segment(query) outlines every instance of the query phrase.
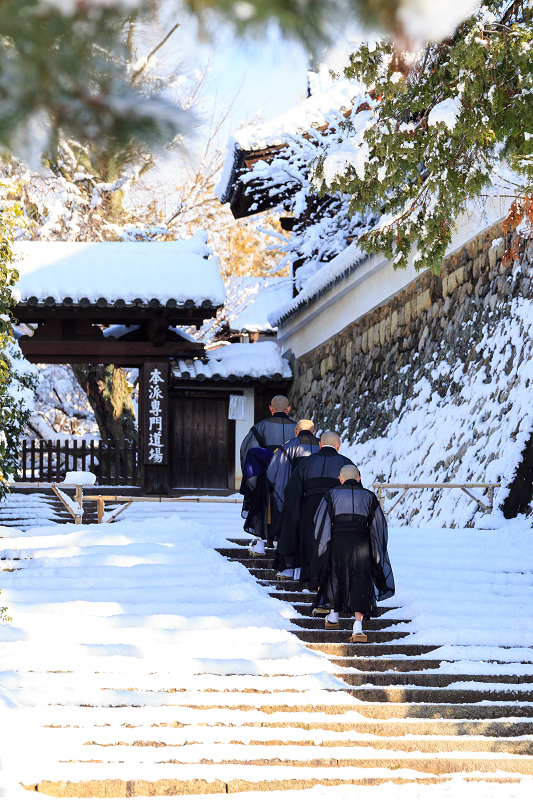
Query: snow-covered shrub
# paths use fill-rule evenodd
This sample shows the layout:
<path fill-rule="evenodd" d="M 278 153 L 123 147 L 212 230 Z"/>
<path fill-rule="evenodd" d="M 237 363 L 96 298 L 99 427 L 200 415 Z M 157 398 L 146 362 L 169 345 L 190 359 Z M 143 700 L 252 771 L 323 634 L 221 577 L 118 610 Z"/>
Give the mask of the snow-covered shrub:
<path fill-rule="evenodd" d="M 8 311 L 13 304 L 14 297 L 13 288 L 19 275 L 12 265 L 13 255 L 11 250 L 14 228 L 18 223 L 19 211 L 17 206 L 8 199 L 9 188 L 8 184 L 0 184 L 0 386 L 0 498 L 5 492 L 7 483 L 16 470 L 19 439 L 33 404 L 33 390 L 38 380 L 38 371 L 24 359 L 20 350 L 14 339 L 11 321 Z"/>
<path fill-rule="evenodd" d="M 39 371 L 24 358 L 18 345 L 11 336 L 7 336 L 0 354 L 0 359 L 2 363 L 0 381 L 0 497 L 5 493 L 6 485 L 10 477 L 16 473 L 18 462 L 19 441 L 34 405 L 34 390 L 39 380 Z"/>

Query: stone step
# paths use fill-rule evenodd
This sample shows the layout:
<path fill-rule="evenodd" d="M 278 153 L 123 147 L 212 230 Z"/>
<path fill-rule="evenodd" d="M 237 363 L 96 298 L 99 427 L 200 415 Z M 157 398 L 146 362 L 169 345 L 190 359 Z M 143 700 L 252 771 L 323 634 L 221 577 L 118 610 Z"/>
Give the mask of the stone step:
<path fill-rule="evenodd" d="M 296 629 L 291 632 L 303 642 L 312 644 L 317 643 L 324 644 L 349 643 L 349 637 L 351 634 L 351 628 L 344 630 L 326 630 L 324 627 L 324 622 L 322 619 L 322 630 L 300 630 Z M 387 642 L 396 642 L 410 635 L 410 632 L 392 632 L 380 630 L 368 630 L 369 642 L 380 644 Z"/>
<path fill-rule="evenodd" d="M 235 561 L 240 563 L 251 571 L 255 569 L 268 570 L 270 574 L 269 577 L 273 579 L 277 574 L 273 568 L 273 558 L 269 556 L 261 557 L 249 557 L 246 550 L 246 557 L 242 556 L 232 556 L 228 557 L 230 561 Z M 296 585 L 297 583 L 291 578 L 286 580 L 289 585 Z M 221 554 L 226 555 L 223 551 Z"/>
<path fill-rule="evenodd" d="M 384 739 L 392 738 L 398 741 L 434 741 L 437 750 L 441 739 L 454 739 L 458 747 L 474 738 L 486 744 L 486 750 L 490 752 L 492 740 L 533 742 L 533 719 L 500 718 L 488 721 L 484 719 L 419 719 L 399 716 L 386 719 L 373 718 L 361 719 L 356 706 L 351 706 L 349 713 L 328 714 L 326 718 L 313 718 L 313 713 L 305 712 L 301 715 L 290 713 L 278 714 L 274 720 L 257 709 L 250 709 L 244 714 L 239 710 L 223 708 L 219 718 L 214 712 L 207 723 L 202 709 L 198 709 L 198 721 L 194 721 L 194 712 L 188 715 L 188 723 L 181 720 L 161 721 L 154 717 L 150 727 L 150 740 L 157 741 L 164 739 L 166 730 L 171 729 L 185 732 L 189 729 L 205 732 L 214 731 L 221 736 L 226 729 L 232 741 L 239 742 L 241 736 L 247 741 L 256 737 L 286 743 L 295 742 L 297 737 L 304 739 L 320 737 L 316 741 L 328 741 L 327 736 L 349 734 L 350 738 L 344 741 L 356 741 L 358 736 L 362 736 L 367 744 Z M 113 716 L 121 714 L 121 707 L 109 709 L 103 723 L 79 725 L 80 719 L 77 715 L 70 723 L 51 717 L 45 727 L 56 730 L 82 727 L 88 740 L 98 738 L 102 729 L 118 728 L 117 741 L 122 740 L 128 730 L 134 732 L 135 738 L 141 738 L 147 726 L 144 721 L 135 726 L 130 716 L 128 722 Z"/>
<path fill-rule="evenodd" d="M 330 661 L 336 666 L 344 668 L 352 668 L 364 672 L 386 671 L 391 672 L 406 672 L 432 670 L 439 670 L 443 660 L 419 657 L 410 659 L 390 658 L 384 656 L 368 657 L 363 656 L 352 657 L 337 657 L 331 656 Z M 531 667 L 531 662 L 520 662 L 516 663 L 492 661 L 493 665 L 499 664 L 509 668 L 509 675 L 513 667 L 518 665 Z M 529 674 L 533 677 L 533 666 Z M 473 679 L 477 679 L 477 675 L 473 675 Z"/>
<path fill-rule="evenodd" d="M 467 756 L 462 755 L 451 756 L 447 753 L 433 753 L 429 759 L 416 755 L 409 757 L 407 754 L 403 756 L 381 754 L 376 758 L 366 754 L 359 758 L 343 758 L 325 757 L 309 759 L 303 755 L 301 759 L 277 757 L 267 758 L 226 759 L 219 761 L 207 758 L 202 760 L 202 766 L 222 766 L 263 767 L 271 769 L 286 768 L 321 768 L 332 769 L 352 768 L 374 770 L 408 770 L 435 775 L 447 775 L 472 772 L 488 774 L 500 771 L 516 775 L 533 775 L 533 759 L 519 756 L 512 758 L 490 752 L 484 758 L 474 754 Z M 161 765 L 193 765 L 198 762 L 161 757 L 156 764 Z"/>
<path fill-rule="evenodd" d="M 243 538 L 228 538 L 228 541 L 238 546 L 239 547 L 247 549 L 251 544 L 255 537 L 251 536 L 245 539 Z M 275 550 L 274 548 L 267 547 L 265 552 L 269 553 L 274 554 Z"/>
<path fill-rule="evenodd" d="M 398 672 L 363 672 L 359 673 L 340 673 L 335 676 L 351 686 L 363 686 L 369 684 L 385 687 L 389 686 L 411 685 L 431 687 L 446 687 L 451 684 L 475 682 L 485 684 L 529 685 L 533 689 L 533 676 L 501 675 L 471 675 L 411 672 L 404 673 Z M 490 686 L 486 690 L 490 692 Z"/>
<path fill-rule="evenodd" d="M 292 580 L 290 581 L 286 581 L 276 578 L 276 573 L 272 569 L 265 566 L 255 566 L 256 560 L 254 560 L 254 566 L 250 567 L 249 570 L 252 576 L 259 580 L 266 581 L 273 585 L 278 585 L 281 587 L 285 585 L 300 587 L 300 583 Z"/>
<path fill-rule="evenodd" d="M 43 780 L 31 785 L 23 785 L 25 789 L 56 797 L 85 798 L 119 798 L 213 794 L 224 794 L 257 791 L 265 791 L 307 789 L 317 786 L 376 786 L 388 783 L 403 785 L 413 782 L 411 778 L 400 777 L 393 772 L 379 776 L 370 776 L 358 778 L 305 778 L 295 777 L 259 780 L 236 779 L 227 781 L 195 778 L 181 781 L 173 778 L 152 781 L 139 779 L 131 780 L 112 779 L 101 781 L 95 780 L 80 782 Z M 466 776 L 465 780 L 475 782 L 481 781 L 502 784 L 519 783 L 523 776 L 493 776 L 488 774 L 481 776 Z M 433 776 L 417 776 L 417 784 L 430 785 L 450 782 L 451 776 Z"/>
<path fill-rule="evenodd" d="M 324 616 L 316 617 L 309 616 L 304 618 L 291 618 L 291 623 L 298 628 L 309 630 L 316 630 L 325 631 Z M 405 625 L 405 621 L 401 620 L 375 618 L 364 621 L 363 626 L 365 632 L 372 631 L 384 630 L 393 625 Z M 353 617 L 339 617 L 339 631 L 347 631 L 351 635 L 354 620 Z M 398 631 L 399 635 L 406 635 L 406 631 Z"/>
<path fill-rule="evenodd" d="M 356 712 L 367 718 L 384 719 L 404 718 L 473 720 L 526 718 L 533 719 L 533 705 L 522 700 L 521 693 L 517 693 L 517 698 L 508 698 L 505 692 L 502 697 L 480 691 L 476 700 L 472 700 L 473 693 L 449 690 L 399 689 L 382 690 L 354 688 L 346 692 L 359 703 L 343 702 L 341 697 L 334 702 L 326 704 L 316 701 L 306 704 L 305 697 L 294 703 L 268 702 L 276 695 L 260 697 L 255 693 L 249 695 L 256 702 L 232 701 L 226 695 L 223 702 L 218 701 L 217 692 L 206 693 L 204 701 L 187 703 L 186 707 L 194 710 L 217 709 L 226 709 L 230 711 L 260 712 L 268 715 L 283 713 L 298 715 L 309 713 L 336 715 Z M 175 705 L 179 705 L 179 695 L 171 695 Z M 521 702 L 511 703 L 515 699 Z"/>
<path fill-rule="evenodd" d="M 490 684 L 486 684 L 487 688 L 483 690 L 468 688 L 468 683 L 463 686 L 451 689 L 437 687 L 433 689 L 427 687 L 413 688 L 391 686 L 370 688 L 360 687 L 353 687 L 350 691 L 351 695 L 361 701 L 375 703 L 407 703 L 411 704 L 426 703 L 469 704 L 473 705 L 487 701 L 509 703 L 533 703 L 533 691 L 525 686 L 523 690 L 519 689 L 513 684 L 509 684 L 509 689 L 496 688 Z M 515 713 L 515 707 L 510 705 L 507 709 L 506 716 L 510 716 Z M 533 714 L 533 704 L 528 706 Z M 517 716 L 522 716 L 521 711 Z M 531 683 L 526 686 L 531 687 Z"/>
<path fill-rule="evenodd" d="M 288 589 L 280 591 L 275 589 L 269 593 L 272 597 L 290 603 L 294 608 L 299 613 L 307 617 L 312 615 L 313 603 L 316 594 L 306 591 L 289 591 Z M 375 620 L 378 619 L 387 613 L 396 611 L 399 607 L 380 606 L 376 608 L 375 616 L 371 619 Z M 353 616 L 340 613 L 340 619 L 352 619 L 353 623 Z M 390 618 L 389 622 L 406 622 L 406 620 L 394 620 Z M 365 624 L 373 620 L 365 620 Z"/>
<path fill-rule="evenodd" d="M 335 642 L 306 643 L 308 649 L 321 652 L 329 656 L 345 657 L 364 656 L 374 657 L 395 655 L 412 656 L 418 656 L 430 653 L 438 649 L 436 646 L 397 644 L 382 644 L 369 642 L 368 643 L 358 644 Z"/>
<path fill-rule="evenodd" d="M 494 719 L 489 721 L 472 719 L 424 719 L 420 721 L 406 717 L 381 720 L 374 718 L 360 721 L 348 722 L 341 717 L 336 721 L 315 721 L 307 722 L 297 719 L 292 722 L 277 722 L 239 723 L 243 726 L 266 728 L 290 728 L 302 731 L 348 732 L 355 736 L 361 734 L 372 737 L 395 737 L 408 741 L 404 737 L 455 737 L 457 742 L 469 741 L 466 737 L 483 737 L 482 741 L 503 737 L 507 740 L 520 737 L 533 737 L 533 718 L 524 720 L 510 719 Z M 486 749 L 490 749 L 489 743 Z"/>
<path fill-rule="evenodd" d="M 379 656 L 374 658 L 357 657 L 347 658 L 341 658 L 331 657 L 330 659 L 334 665 L 338 667 L 355 669 L 360 671 L 373 673 L 378 672 L 396 672 L 403 673 L 422 672 L 428 670 L 438 670 L 442 664 L 441 660 L 434 660 L 421 658 L 403 659 L 388 658 Z M 342 675 L 344 680 L 345 674 Z"/>
<path fill-rule="evenodd" d="M 115 742 L 93 740 L 85 742 L 87 746 L 96 748 L 129 747 L 150 747 L 159 749 L 161 753 L 177 748 L 188 747 L 205 747 L 209 758 L 209 747 L 238 748 L 280 748 L 275 757 L 285 760 L 283 748 L 301 748 L 301 759 L 307 759 L 311 748 L 329 748 L 331 752 L 328 758 L 336 758 L 335 753 L 340 748 L 356 748 L 361 749 L 366 758 L 373 750 L 386 750 L 394 752 L 443 754 L 450 753 L 477 752 L 485 755 L 497 753 L 526 756 L 533 755 L 533 737 L 526 740 L 496 737 L 489 739 L 483 736 L 473 737 L 450 736 L 446 737 L 426 736 L 418 736 L 414 738 L 394 737 L 381 738 L 376 736 L 361 739 L 345 737 L 332 739 L 323 738 L 320 733 L 313 738 L 302 738 L 303 734 L 296 731 L 296 737 L 287 738 L 288 729 L 265 730 L 263 738 L 251 738 L 249 732 L 245 737 L 241 731 L 229 731 L 230 741 L 221 734 L 214 738 L 209 729 L 199 730 L 196 726 L 189 739 L 180 739 L 178 743 L 171 741 L 166 742 L 159 731 L 155 740 L 153 729 L 149 733 L 150 738 L 142 739 L 136 732 L 134 741 L 124 741 L 124 731 L 117 731 Z M 205 737 L 206 730 L 208 734 L 206 739 L 202 741 L 202 733 Z"/>

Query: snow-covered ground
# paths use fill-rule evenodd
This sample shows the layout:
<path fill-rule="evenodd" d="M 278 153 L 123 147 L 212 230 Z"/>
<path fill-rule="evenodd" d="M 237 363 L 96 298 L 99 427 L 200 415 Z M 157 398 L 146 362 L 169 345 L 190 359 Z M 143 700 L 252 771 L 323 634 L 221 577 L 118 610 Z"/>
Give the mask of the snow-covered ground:
<path fill-rule="evenodd" d="M 28 796 L 18 785 L 47 780 L 82 780 L 93 774 L 155 780 L 169 774 L 155 747 L 123 747 L 122 776 L 115 765 L 89 762 L 103 758 L 100 739 L 132 745 L 135 739 L 159 737 L 150 726 L 176 720 L 200 726 L 214 724 L 213 715 L 239 714 L 222 708 L 242 697 L 248 706 L 261 706 L 264 691 L 274 693 L 286 703 L 335 704 L 340 681 L 333 674 L 342 671 L 321 654 L 310 650 L 292 634 L 290 618 L 299 616 L 288 604 L 271 597 L 241 563 L 228 561 L 213 548 L 228 546 L 228 538 L 242 536 L 239 504 L 189 503 L 162 512 L 160 504 L 134 503 L 114 525 L 64 525 L 27 530 L 0 529 L 0 563 L 5 571 L 0 571 L 0 605 L 6 605 L 13 622 L 0 624 L 0 751 L 2 762 L 0 785 L 7 800 Z M 396 609 L 386 615 L 399 620 L 397 632 L 410 632 L 401 642 L 441 645 L 430 657 L 443 660 L 439 673 L 522 675 L 525 682 L 513 685 L 513 691 L 532 690 L 533 663 L 533 540 L 529 524 L 521 520 L 510 522 L 494 518 L 498 527 L 483 530 L 391 528 L 390 552 L 397 584 Z M 520 785 L 467 784 L 458 776 L 445 786 L 399 786 L 357 787 L 358 797 L 442 800 L 462 797 L 504 799 L 532 797 L 533 781 L 525 777 Z M 209 730 L 216 731 L 208 756 L 222 760 L 231 743 L 232 727 L 203 729 L 203 745 L 187 745 L 182 725 L 171 734 L 181 746 L 174 755 L 173 773 L 194 774 L 194 752 L 200 760 Z M 319 787 L 298 791 L 298 800 L 339 800 L 354 796 L 354 787 Z M 344 693 L 342 703 L 351 707 L 347 717 L 359 718 L 359 699 Z M 99 736 L 99 747 L 88 742 L 87 720 Z M 205 691 L 217 692 L 215 711 L 205 702 Z M 237 774 L 241 767 L 226 765 L 227 774 Z M 241 800 L 255 800 L 257 793 L 244 793 Z M 290 800 L 294 792 L 271 792 L 278 795 Z M 136 728 L 127 725 L 135 717 Z"/>

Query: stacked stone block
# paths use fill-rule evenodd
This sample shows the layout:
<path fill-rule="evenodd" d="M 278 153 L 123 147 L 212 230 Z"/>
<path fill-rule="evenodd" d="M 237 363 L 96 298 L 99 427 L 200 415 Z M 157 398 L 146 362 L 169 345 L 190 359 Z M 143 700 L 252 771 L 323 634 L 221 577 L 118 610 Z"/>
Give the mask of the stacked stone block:
<path fill-rule="evenodd" d="M 511 237 L 504 237 L 499 223 L 478 236 L 445 260 L 440 274 L 424 273 L 398 294 L 352 323 L 321 346 L 299 359 L 294 366 L 295 379 L 291 389 L 291 401 L 299 416 L 313 418 L 319 427 L 346 431 L 349 439 L 363 441 L 380 435 L 412 391 L 414 384 L 423 374 L 433 382 L 433 390 L 443 393 L 449 388 L 430 378 L 435 366 L 434 353 L 445 345 L 446 357 L 452 362 L 463 361 L 465 373 L 473 361 L 483 367 L 483 355 L 475 350 L 486 321 L 510 314 L 511 298 L 521 295 L 532 298 L 533 293 L 529 276 L 532 246 L 526 242 L 522 247 L 518 260 L 507 266 L 502 261 Z"/>

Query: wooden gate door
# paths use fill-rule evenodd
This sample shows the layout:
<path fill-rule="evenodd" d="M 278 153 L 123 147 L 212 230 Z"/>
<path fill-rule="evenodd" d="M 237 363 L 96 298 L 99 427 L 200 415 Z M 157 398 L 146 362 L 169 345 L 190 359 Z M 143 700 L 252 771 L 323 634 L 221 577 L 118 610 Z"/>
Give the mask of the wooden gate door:
<path fill-rule="evenodd" d="M 235 441 L 234 421 L 228 420 L 228 397 L 191 396 L 173 396 L 171 400 L 171 440 L 170 451 L 172 488 L 234 490 L 235 457 L 234 453 Z"/>

